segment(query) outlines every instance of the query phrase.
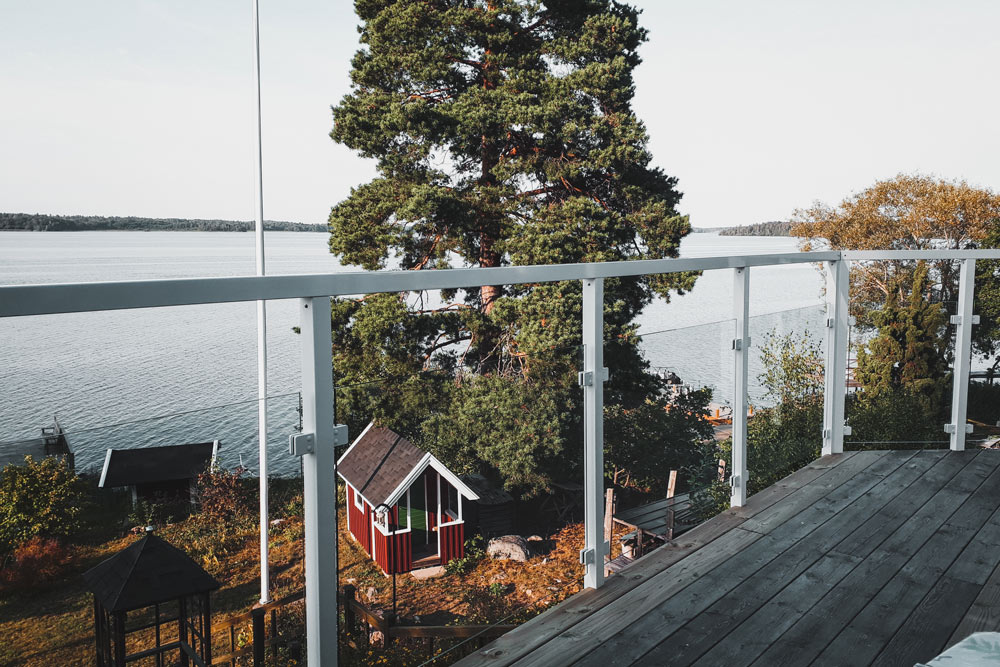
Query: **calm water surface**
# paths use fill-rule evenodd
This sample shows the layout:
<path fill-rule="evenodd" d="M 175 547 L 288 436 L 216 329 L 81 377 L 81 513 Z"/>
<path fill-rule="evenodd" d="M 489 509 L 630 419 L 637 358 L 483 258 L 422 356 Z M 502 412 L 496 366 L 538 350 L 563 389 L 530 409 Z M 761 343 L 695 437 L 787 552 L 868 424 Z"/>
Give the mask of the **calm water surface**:
<path fill-rule="evenodd" d="M 256 470 L 256 362 L 255 305 L 246 303 L 0 319 L 0 442 L 33 436 L 56 415 L 69 433 L 80 470 L 101 464 L 106 448 L 140 447 L 220 439 L 223 465 L 243 463 Z M 254 273 L 253 234 L 218 232 L 0 232 L 0 285 L 247 275 Z M 639 320 L 645 351 L 653 366 L 673 369 L 688 383 L 715 386 L 717 402 L 729 401 L 730 367 L 732 270 L 704 273 L 691 293 L 649 306 Z M 297 474 L 299 462 L 286 453 L 287 436 L 298 425 L 298 338 L 292 331 L 298 317 L 295 301 L 268 302 L 269 395 L 269 443 L 271 467 L 276 474 Z M 752 338 L 759 343 L 768 331 L 808 328 L 820 335 L 820 277 L 813 265 L 752 269 Z M 268 232 L 267 274 L 327 273 L 344 271 L 327 250 L 325 233 Z M 682 257 L 796 251 L 796 239 L 765 237 L 722 237 L 702 234 L 688 236 L 682 246 Z M 760 389 L 753 387 L 751 397 L 760 401 Z M 752 365 L 751 378 L 760 371 Z"/>

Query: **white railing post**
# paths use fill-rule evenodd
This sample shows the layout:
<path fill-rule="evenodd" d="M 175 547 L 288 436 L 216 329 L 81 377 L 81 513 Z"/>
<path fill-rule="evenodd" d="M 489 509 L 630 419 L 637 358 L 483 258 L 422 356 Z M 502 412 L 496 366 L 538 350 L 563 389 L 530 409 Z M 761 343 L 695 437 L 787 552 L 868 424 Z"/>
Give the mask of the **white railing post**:
<path fill-rule="evenodd" d="M 846 259 L 825 263 L 826 285 L 826 329 L 824 383 L 824 415 L 822 437 L 822 455 L 842 454 L 845 434 L 845 409 L 850 318 L 849 313 L 849 265 Z"/>
<path fill-rule="evenodd" d="M 585 544 L 580 553 L 580 560 L 585 566 L 585 588 L 596 588 L 602 585 L 604 580 L 604 556 L 610 552 L 603 533 L 604 495 L 603 436 L 603 384 L 609 377 L 603 361 L 603 312 L 604 298 L 603 279 L 584 279 L 582 305 L 583 310 L 582 339 L 584 350 L 583 369 L 580 373 L 580 383 L 583 388 L 584 406 L 584 444 Z"/>
<path fill-rule="evenodd" d="M 747 493 L 747 423 L 748 401 L 747 395 L 749 350 L 750 343 L 749 328 L 749 267 L 743 267 L 734 270 L 733 309 L 735 324 L 735 336 L 733 344 L 735 370 L 734 375 L 734 391 L 732 411 L 732 455 L 731 484 L 731 507 L 741 507 L 746 503 Z"/>
<path fill-rule="evenodd" d="M 950 434 L 950 450 L 960 451 L 965 449 L 966 434 L 972 432 L 972 425 L 967 423 L 968 392 L 970 379 L 972 326 L 978 323 L 978 317 L 973 314 L 974 299 L 975 259 L 966 259 L 961 261 L 959 294 L 956 315 L 951 316 L 951 322 L 956 325 L 951 422 L 945 426 L 945 431 Z"/>
<path fill-rule="evenodd" d="M 309 665 L 337 666 L 337 527 L 336 504 L 334 403 L 332 369 L 330 301 L 328 297 L 299 299 L 301 337 L 302 413 L 303 433 L 314 435 L 312 447 L 302 455 L 304 505 L 305 559 L 305 596 L 307 659 Z"/>

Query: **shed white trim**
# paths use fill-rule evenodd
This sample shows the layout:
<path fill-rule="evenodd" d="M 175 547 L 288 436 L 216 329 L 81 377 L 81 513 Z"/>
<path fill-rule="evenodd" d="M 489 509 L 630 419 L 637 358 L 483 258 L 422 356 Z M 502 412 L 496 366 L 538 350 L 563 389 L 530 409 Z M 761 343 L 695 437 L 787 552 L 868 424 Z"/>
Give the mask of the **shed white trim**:
<path fill-rule="evenodd" d="M 478 500 L 479 496 L 430 453 L 426 453 L 422 459 L 413 468 L 384 502 L 388 505 L 394 505 L 402 495 L 419 477 L 429 466 L 436 471 L 458 490 L 460 494 L 471 500 Z"/>
<path fill-rule="evenodd" d="M 113 450 L 109 447 L 106 451 L 106 454 L 101 475 L 98 485 L 99 488 L 104 488 L 104 486 Z"/>

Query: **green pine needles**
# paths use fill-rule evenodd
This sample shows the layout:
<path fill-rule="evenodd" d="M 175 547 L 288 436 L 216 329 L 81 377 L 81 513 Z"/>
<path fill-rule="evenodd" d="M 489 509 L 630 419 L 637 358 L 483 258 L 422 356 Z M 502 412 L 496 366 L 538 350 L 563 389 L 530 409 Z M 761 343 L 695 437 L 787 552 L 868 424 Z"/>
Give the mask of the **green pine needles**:
<path fill-rule="evenodd" d="M 571 263 L 673 257 L 691 225 L 675 208 L 681 197 L 674 179 L 652 164 L 645 127 L 631 109 L 639 45 L 647 38 L 634 7 L 608 0 L 400 0 L 356 0 L 362 46 L 352 61 L 352 91 L 334 108 L 332 139 L 377 162 L 379 177 L 356 188 L 332 210 L 330 249 L 346 263 L 373 269 L 423 270 L 449 267 Z M 441 294 L 396 294 L 337 300 L 333 307 L 337 384 L 357 386 L 338 393 L 339 414 L 356 428 L 372 417 L 411 436 L 456 467 L 482 471 L 528 492 L 547 489 L 553 479 L 569 477 L 579 464 L 579 392 L 575 386 L 580 322 L 580 286 L 575 284 L 492 286 Z M 606 281 L 606 364 L 613 369 L 607 400 L 625 410 L 642 406 L 661 386 L 638 352 L 633 320 L 654 296 L 692 288 L 696 274 Z"/>

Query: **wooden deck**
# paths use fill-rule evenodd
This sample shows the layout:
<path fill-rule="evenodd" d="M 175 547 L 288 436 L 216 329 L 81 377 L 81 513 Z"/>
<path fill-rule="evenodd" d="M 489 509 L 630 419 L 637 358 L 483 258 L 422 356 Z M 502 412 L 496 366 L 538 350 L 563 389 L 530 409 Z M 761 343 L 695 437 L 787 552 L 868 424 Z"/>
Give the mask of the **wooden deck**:
<path fill-rule="evenodd" d="M 930 451 L 859 452 L 823 458 L 752 497 L 745 507 L 719 515 L 611 577 L 601 589 L 582 592 L 462 660 L 459 665 L 694 665 L 735 667 L 739 665 L 911 665 L 929 659 L 972 632 L 1000 628 L 1000 451 L 978 450 L 964 452 Z"/>

